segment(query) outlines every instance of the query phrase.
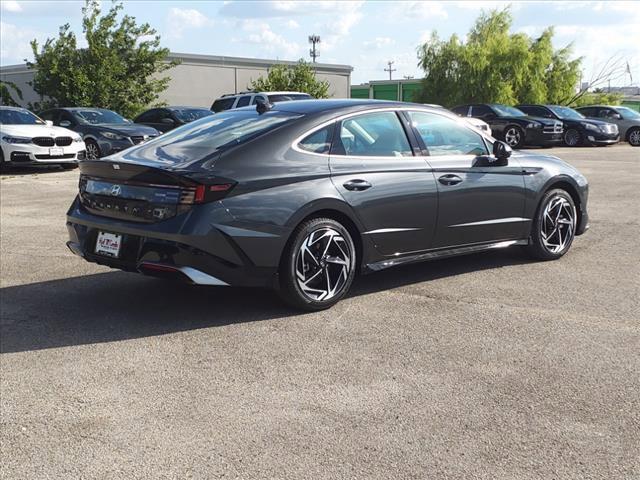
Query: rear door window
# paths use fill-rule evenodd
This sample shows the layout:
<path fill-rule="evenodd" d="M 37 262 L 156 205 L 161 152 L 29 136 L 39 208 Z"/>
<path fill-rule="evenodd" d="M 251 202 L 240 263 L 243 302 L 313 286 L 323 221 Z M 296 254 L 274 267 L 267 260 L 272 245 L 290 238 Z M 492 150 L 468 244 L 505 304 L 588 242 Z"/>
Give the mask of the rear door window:
<path fill-rule="evenodd" d="M 248 95 L 240 97 L 237 103 L 236 108 L 244 107 L 249 105 L 251 99 L 251 95 Z"/>
<path fill-rule="evenodd" d="M 357 156 L 386 157 L 413 156 L 411 147 L 401 123 L 395 112 L 376 112 L 356 116 L 342 121 L 340 128 L 340 135 L 336 140 L 333 152 L 338 155 Z"/>

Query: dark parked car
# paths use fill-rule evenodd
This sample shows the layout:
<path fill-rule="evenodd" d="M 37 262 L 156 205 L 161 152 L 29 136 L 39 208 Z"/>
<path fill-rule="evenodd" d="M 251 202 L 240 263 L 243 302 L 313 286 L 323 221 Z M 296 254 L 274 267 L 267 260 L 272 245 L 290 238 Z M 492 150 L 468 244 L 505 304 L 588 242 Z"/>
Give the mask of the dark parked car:
<path fill-rule="evenodd" d="M 526 145 L 533 146 L 551 146 L 562 143 L 563 133 L 562 122 L 555 120 L 528 115 L 515 107 L 498 104 L 475 104 L 458 106 L 451 110 L 460 116 L 478 118 L 488 123 L 495 138 L 503 140 L 513 148 L 521 148 Z"/>
<path fill-rule="evenodd" d="M 79 107 L 71 108 L 56 108 L 45 111 L 39 114 L 41 118 L 52 121 L 54 125 L 63 127 L 77 132 L 82 136 L 86 146 L 86 156 L 90 159 L 96 159 L 119 152 L 130 147 L 147 141 L 159 135 L 156 129 L 141 125 L 137 125 L 110 110 L 99 108 Z"/>
<path fill-rule="evenodd" d="M 587 118 L 597 119 L 616 124 L 618 126 L 620 137 L 634 146 L 640 146 L 640 113 L 627 107 L 621 106 L 589 106 L 576 109 Z"/>
<path fill-rule="evenodd" d="M 517 108 L 529 115 L 537 117 L 541 117 L 560 120 L 563 124 L 564 132 L 564 142 L 567 146 L 590 145 L 605 145 L 617 143 L 620 137 L 618 128 L 615 124 L 598 120 L 588 119 L 577 111 L 569 107 L 556 105 L 518 105 Z"/>
<path fill-rule="evenodd" d="M 134 123 L 150 126 L 163 133 L 188 123 L 213 114 L 211 110 L 204 108 L 184 106 L 168 106 L 170 107 L 154 108 L 143 112 L 134 119 Z"/>
<path fill-rule="evenodd" d="M 443 110 L 414 104 L 368 100 L 311 100 L 229 110 L 197 121 L 105 160 L 80 162 L 80 192 L 68 211 L 69 249 L 89 261 L 151 275 L 179 278 L 206 285 L 275 287 L 286 300 L 299 307 L 314 310 L 330 307 L 347 293 L 356 273 L 374 272 L 401 264 L 525 244 L 531 254 L 540 259 L 557 259 L 568 251 L 575 236 L 587 230 L 587 180 L 573 167 L 556 158 L 531 152 L 512 154 L 509 146 L 477 131 L 460 118 Z"/>

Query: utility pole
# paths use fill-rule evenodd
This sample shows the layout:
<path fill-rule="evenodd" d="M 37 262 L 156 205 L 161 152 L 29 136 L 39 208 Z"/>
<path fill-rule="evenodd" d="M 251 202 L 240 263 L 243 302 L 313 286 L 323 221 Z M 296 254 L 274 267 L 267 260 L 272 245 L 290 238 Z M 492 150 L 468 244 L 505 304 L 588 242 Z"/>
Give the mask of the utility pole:
<path fill-rule="evenodd" d="M 404 75 L 403 78 L 407 80 L 413 79 L 415 77 L 412 75 Z"/>
<path fill-rule="evenodd" d="M 392 72 L 395 72 L 397 69 L 392 68 L 392 67 L 395 62 L 390 60 L 386 63 L 388 64 L 388 68 L 385 68 L 384 71 L 389 72 L 389 80 L 392 80 Z"/>
<path fill-rule="evenodd" d="M 320 55 L 316 48 L 316 44 L 322 43 L 321 42 L 320 36 L 313 34 L 315 35 L 310 35 L 308 38 L 308 42 L 313 45 L 309 52 L 312 59 L 313 63 L 316 63 L 316 58 L 320 56 Z"/>

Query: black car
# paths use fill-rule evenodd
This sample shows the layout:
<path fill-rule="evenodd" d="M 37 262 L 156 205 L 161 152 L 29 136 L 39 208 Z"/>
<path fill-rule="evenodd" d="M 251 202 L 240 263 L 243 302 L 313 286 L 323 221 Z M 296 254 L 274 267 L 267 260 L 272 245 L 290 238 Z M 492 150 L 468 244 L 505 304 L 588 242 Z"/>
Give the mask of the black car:
<path fill-rule="evenodd" d="M 521 110 L 510 106 L 498 104 L 474 104 L 457 106 L 451 110 L 461 116 L 479 118 L 490 125 L 493 136 L 498 139 L 503 140 L 513 148 L 521 148 L 527 145 L 532 146 L 552 146 L 563 142 L 563 131 L 562 122 L 555 120 L 533 116 L 529 116 Z"/>
<path fill-rule="evenodd" d="M 587 180 L 573 167 L 556 158 L 531 152 L 512 154 L 509 146 L 477 131 L 460 118 L 443 110 L 414 104 L 368 100 L 315 100 L 289 102 L 230 110 L 197 121 L 102 161 L 81 161 L 79 194 L 68 211 L 69 249 L 86 260 L 129 271 L 183 279 L 201 285 L 274 287 L 294 306 L 314 310 L 330 307 L 346 294 L 356 274 L 372 272 L 403 264 L 524 244 L 536 258 L 556 259 L 567 253 L 575 236 L 587 229 Z"/>
<path fill-rule="evenodd" d="M 204 108 L 184 106 L 168 106 L 170 107 L 154 108 L 143 112 L 134 119 L 134 123 L 150 126 L 163 133 L 171 130 L 175 128 L 207 116 L 215 114 L 211 110 Z"/>
<path fill-rule="evenodd" d="M 86 147 L 86 156 L 90 159 L 96 159 L 119 152 L 137 144 L 143 143 L 160 134 L 156 129 L 141 125 L 137 125 L 110 110 L 100 108 L 80 107 L 56 108 L 45 111 L 39 114 L 41 118 L 52 121 L 54 125 L 77 131 L 83 137 Z"/>
<path fill-rule="evenodd" d="M 529 115 L 533 116 L 559 120 L 563 123 L 564 135 L 564 143 L 568 146 L 572 147 L 582 145 L 607 145 L 617 143 L 620 137 L 617 125 L 599 120 L 588 119 L 580 113 L 569 107 L 557 105 L 518 105 L 517 108 Z"/>

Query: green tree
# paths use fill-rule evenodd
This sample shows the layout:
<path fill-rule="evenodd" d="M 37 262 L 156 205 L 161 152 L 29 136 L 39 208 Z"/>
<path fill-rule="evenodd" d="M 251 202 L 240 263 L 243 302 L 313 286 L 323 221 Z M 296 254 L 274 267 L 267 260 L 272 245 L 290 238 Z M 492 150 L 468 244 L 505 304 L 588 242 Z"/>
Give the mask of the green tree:
<path fill-rule="evenodd" d="M 553 28 L 548 28 L 537 38 L 532 38 L 523 33 L 510 33 L 512 18 L 510 9 L 480 14 L 464 43 L 455 34 L 447 40 L 441 40 L 435 32 L 429 40 L 418 48 L 419 64 L 425 73 L 419 100 L 426 103 L 438 103 L 448 106 L 472 102 L 485 103 L 566 103 L 572 98 L 579 78 L 581 58 L 571 60 L 571 45 L 558 50 L 552 48 Z"/>
<path fill-rule="evenodd" d="M 83 31 L 87 46 L 79 49 L 76 36 L 70 29 L 70 24 L 61 25 L 57 39 L 49 39 L 40 47 L 35 39 L 31 42 L 34 58 L 34 62 L 28 62 L 28 66 L 36 70 L 32 85 L 42 100 L 33 107 L 37 109 L 53 106 L 91 106 L 112 109 L 127 117 L 132 117 L 147 106 L 155 103 L 160 93 L 168 87 L 169 77 L 159 75 L 176 64 L 165 60 L 170 50 L 160 47 L 160 38 L 149 24 L 138 25 L 133 17 L 119 14 L 123 7 L 122 3 L 113 3 L 109 11 L 103 15 L 98 0 L 87 0 L 83 9 Z"/>
<path fill-rule="evenodd" d="M 311 64 L 301 59 L 298 64 L 292 67 L 280 64 L 273 65 L 269 70 L 266 77 L 260 77 L 256 80 L 252 80 L 248 88 L 254 91 L 296 91 L 310 94 L 313 98 L 328 98 L 329 82 L 318 80 Z"/>
<path fill-rule="evenodd" d="M 20 106 L 13 97 L 10 90 L 13 90 L 18 98 L 18 99 L 23 100 L 23 95 L 21 90 L 15 83 L 8 81 L 0 81 L 0 104 L 8 106 Z"/>

